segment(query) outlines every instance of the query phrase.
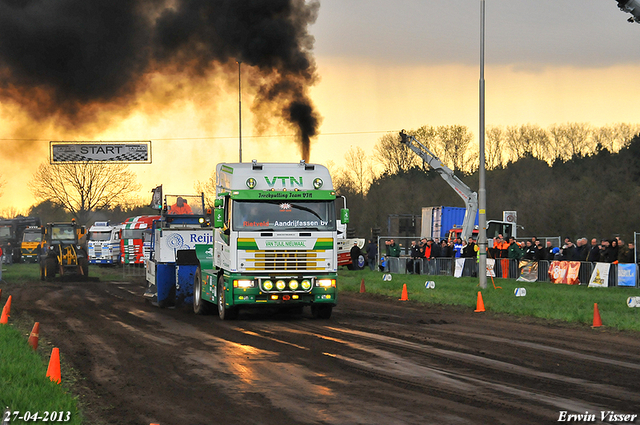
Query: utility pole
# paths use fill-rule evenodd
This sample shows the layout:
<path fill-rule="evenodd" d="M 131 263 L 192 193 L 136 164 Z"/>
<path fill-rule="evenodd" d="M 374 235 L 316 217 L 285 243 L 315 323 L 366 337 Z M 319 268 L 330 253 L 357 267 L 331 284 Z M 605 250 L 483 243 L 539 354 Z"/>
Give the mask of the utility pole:
<path fill-rule="evenodd" d="M 478 195 L 479 207 L 479 237 L 478 241 L 479 249 L 479 268 L 478 272 L 479 282 L 480 289 L 486 289 L 487 285 L 486 267 L 487 261 L 487 245 L 486 222 L 486 198 L 485 175 L 485 90 L 484 69 L 485 25 L 485 0 L 481 0 L 481 25 L 480 62 L 479 103 L 479 187 Z"/>
<path fill-rule="evenodd" d="M 238 61 L 238 88 L 239 110 L 239 162 L 242 163 L 242 98 L 241 93 L 242 95 L 241 86 L 241 61 Z"/>

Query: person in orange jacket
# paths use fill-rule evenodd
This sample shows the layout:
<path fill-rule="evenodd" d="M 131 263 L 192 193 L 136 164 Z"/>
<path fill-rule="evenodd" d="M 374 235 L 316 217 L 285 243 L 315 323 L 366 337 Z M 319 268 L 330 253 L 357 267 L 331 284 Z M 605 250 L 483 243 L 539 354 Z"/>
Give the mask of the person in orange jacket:
<path fill-rule="evenodd" d="M 170 209 L 168 213 L 174 215 L 188 215 L 193 214 L 192 210 L 185 199 L 181 197 L 178 197 L 176 203 L 170 207 Z"/>

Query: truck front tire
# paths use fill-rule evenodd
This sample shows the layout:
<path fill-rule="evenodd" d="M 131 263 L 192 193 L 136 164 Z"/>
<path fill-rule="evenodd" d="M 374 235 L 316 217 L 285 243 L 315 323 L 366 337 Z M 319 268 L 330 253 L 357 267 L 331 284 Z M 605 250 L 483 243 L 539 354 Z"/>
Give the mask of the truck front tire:
<path fill-rule="evenodd" d="M 202 299 L 202 281 L 200 268 L 198 267 L 194 278 L 193 291 L 193 309 L 195 314 L 200 315 L 205 315 L 211 313 L 212 307 L 211 303 L 207 301 Z"/>
<path fill-rule="evenodd" d="M 54 279 L 56 274 L 56 267 L 57 267 L 55 258 L 47 257 L 44 261 L 43 267 L 44 271 L 44 276 L 46 281 L 50 281 Z"/>
<path fill-rule="evenodd" d="M 314 319 L 328 319 L 331 317 L 332 311 L 333 306 L 326 304 L 311 304 L 311 312 Z"/>
<path fill-rule="evenodd" d="M 217 294 L 218 296 L 218 312 L 220 320 L 232 320 L 238 317 L 238 311 L 236 307 L 227 308 L 225 304 L 226 304 L 226 296 L 224 288 L 224 281 L 223 276 L 220 276 L 218 280 Z"/>

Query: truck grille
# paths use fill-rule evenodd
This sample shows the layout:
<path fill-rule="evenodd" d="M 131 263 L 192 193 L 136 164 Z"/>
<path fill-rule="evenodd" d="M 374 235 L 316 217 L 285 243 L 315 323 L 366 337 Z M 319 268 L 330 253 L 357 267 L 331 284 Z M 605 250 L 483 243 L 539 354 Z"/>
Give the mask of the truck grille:
<path fill-rule="evenodd" d="M 256 250 L 247 252 L 251 258 L 245 259 L 247 271 L 266 271 L 295 270 L 325 270 L 323 266 L 326 259 L 318 256 L 318 252 L 324 252 L 324 250 Z"/>

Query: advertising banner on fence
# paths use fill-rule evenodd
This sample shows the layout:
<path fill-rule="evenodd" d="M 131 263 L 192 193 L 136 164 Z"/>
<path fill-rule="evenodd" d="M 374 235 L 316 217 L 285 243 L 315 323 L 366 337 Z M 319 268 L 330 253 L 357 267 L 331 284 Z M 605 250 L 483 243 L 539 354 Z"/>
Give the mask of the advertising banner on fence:
<path fill-rule="evenodd" d="M 610 268 L 610 263 L 596 263 L 591 276 L 588 287 L 608 287 L 609 274 Z"/>
<path fill-rule="evenodd" d="M 579 285 L 580 283 L 578 277 L 580 266 L 580 262 L 576 261 L 553 261 L 550 266 L 548 274 L 551 282 L 557 284 Z"/>
<path fill-rule="evenodd" d="M 533 261 L 529 260 L 522 260 L 519 262 L 520 276 L 515 280 L 520 281 L 529 282 L 533 282 L 537 281 L 538 277 L 538 262 Z"/>
<path fill-rule="evenodd" d="M 509 260 L 507 259 L 501 259 L 500 262 L 502 278 L 509 278 Z"/>
<path fill-rule="evenodd" d="M 487 258 L 486 263 L 486 276 L 489 277 L 495 277 L 495 259 L 493 259 Z"/>
<path fill-rule="evenodd" d="M 637 270 L 636 264 L 618 264 L 618 276 L 617 285 L 620 286 L 635 287 L 636 278 Z"/>
<path fill-rule="evenodd" d="M 458 278 L 462 276 L 464 266 L 466 258 L 456 258 L 455 261 L 455 266 L 454 277 Z"/>

